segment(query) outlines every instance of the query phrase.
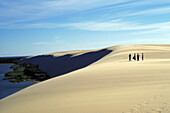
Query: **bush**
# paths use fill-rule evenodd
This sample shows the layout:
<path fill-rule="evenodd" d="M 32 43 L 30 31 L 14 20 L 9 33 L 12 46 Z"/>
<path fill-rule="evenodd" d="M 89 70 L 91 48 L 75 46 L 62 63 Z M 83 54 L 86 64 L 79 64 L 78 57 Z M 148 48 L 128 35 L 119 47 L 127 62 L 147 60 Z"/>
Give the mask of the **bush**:
<path fill-rule="evenodd" d="M 10 66 L 10 68 L 15 70 L 16 69 L 20 67 L 20 65 L 19 64 L 15 64 L 15 65 Z"/>
<path fill-rule="evenodd" d="M 10 82 L 16 83 L 17 81 L 17 79 L 11 79 Z"/>
<path fill-rule="evenodd" d="M 38 69 L 38 65 L 31 64 L 25 63 L 21 64 L 16 64 L 11 66 L 10 69 L 11 67 L 14 71 L 6 73 L 5 72 L 5 76 L 4 80 L 10 79 L 11 82 L 16 82 L 31 81 L 42 81 L 50 78 L 50 76 L 43 72 L 42 72 Z"/>

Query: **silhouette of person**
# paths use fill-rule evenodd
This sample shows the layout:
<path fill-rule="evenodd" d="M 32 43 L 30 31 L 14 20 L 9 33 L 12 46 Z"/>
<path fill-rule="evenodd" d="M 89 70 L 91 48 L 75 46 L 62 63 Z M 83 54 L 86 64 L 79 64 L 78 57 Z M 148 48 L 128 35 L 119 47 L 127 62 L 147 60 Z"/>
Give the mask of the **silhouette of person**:
<path fill-rule="evenodd" d="M 129 61 L 131 61 L 131 54 L 129 54 Z"/>
<path fill-rule="evenodd" d="M 136 53 L 134 53 L 133 59 L 136 60 Z"/>
<path fill-rule="evenodd" d="M 137 53 L 137 61 L 139 61 L 139 57 L 140 57 L 139 53 Z"/>
<path fill-rule="evenodd" d="M 144 60 L 144 54 L 142 52 L 142 60 Z"/>

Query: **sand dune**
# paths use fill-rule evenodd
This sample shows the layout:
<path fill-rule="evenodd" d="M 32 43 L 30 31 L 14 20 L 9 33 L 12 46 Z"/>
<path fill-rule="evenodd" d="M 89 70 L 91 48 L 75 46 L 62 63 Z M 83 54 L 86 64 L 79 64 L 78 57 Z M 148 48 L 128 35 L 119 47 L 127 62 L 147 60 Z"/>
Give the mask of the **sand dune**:
<path fill-rule="evenodd" d="M 102 50 L 90 51 L 76 51 L 62 52 L 49 54 L 32 57 L 19 61 L 19 63 L 23 63 L 25 62 L 27 63 L 38 64 L 41 71 L 45 72 L 52 77 L 54 77 L 62 75 L 73 71 L 79 69 L 83 68 L 95 62 L 111 52 L 111 50 L 103 49 Z"/>
<path fill-rule="evenodd" d="M 0 113 L 67 113 L 170 113 L 170 45 L 125 45 L 123 46 L 115 46 L 99 50 L 85 51 L 76 51 L 76 54 L 74 52 L 68 53 L 80 56 L 79 55 L 85 54 L 92 51 L 95 53 L 98 51 L 111 51 L 106 54 L 102 54 L 99 58 L 94 60 L 83 68 L 76 70 L 61 76 L 53 78 L 43 82 L 31 86 L 1 100 L 0 101 Z M 128 62 L 128 53 L 144 53 L 145 57 L 144 61 L 136 61 Z M 58 53 L 62 56 L 68 54 L 66 51 L 65 53 Z M 57 56 L 57 53 L 47 54 Z"/>

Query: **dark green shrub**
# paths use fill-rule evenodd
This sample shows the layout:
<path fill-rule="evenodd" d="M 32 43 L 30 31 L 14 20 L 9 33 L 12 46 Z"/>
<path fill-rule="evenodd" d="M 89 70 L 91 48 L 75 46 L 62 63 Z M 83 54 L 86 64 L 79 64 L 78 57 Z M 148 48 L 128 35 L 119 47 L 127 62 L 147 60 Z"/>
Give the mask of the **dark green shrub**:
<path fill-rule="evenodd" d="M 17 79 L 11 79 L 10 82 L 16 83 L 17 81 Z"/>
<path fill-rule="evenodd" d="M 42 72 L 38 69 L 38 65 L 31 64 L 25 63 L 21 64 L 16 64 L 11 66 L 11 67 L 14 71 L 6 73 L 5 72 L 5 76 L 4 80 L 10 79 L 11 82 L 16 82 L 31 81 L 42 81 L 50 78 L 50 76 L 43 72 Z"/>

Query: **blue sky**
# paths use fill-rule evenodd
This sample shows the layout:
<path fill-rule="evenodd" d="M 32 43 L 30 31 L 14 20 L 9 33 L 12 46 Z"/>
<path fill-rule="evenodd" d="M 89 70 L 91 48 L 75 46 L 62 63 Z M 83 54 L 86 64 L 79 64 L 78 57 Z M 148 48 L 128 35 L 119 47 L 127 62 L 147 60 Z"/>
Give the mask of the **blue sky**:
<path fill-rule="evenodd" d="M 77 50 L 88 49 L 93 49 L 107 47 L 116 45 L 143 44 L 170 44 L 170 0 L 84 0 L 18 0 L 0 0 L 0 56 L 16 56 L 31 55 L 35 55 L 54 52 L 61 51 Z"/>

